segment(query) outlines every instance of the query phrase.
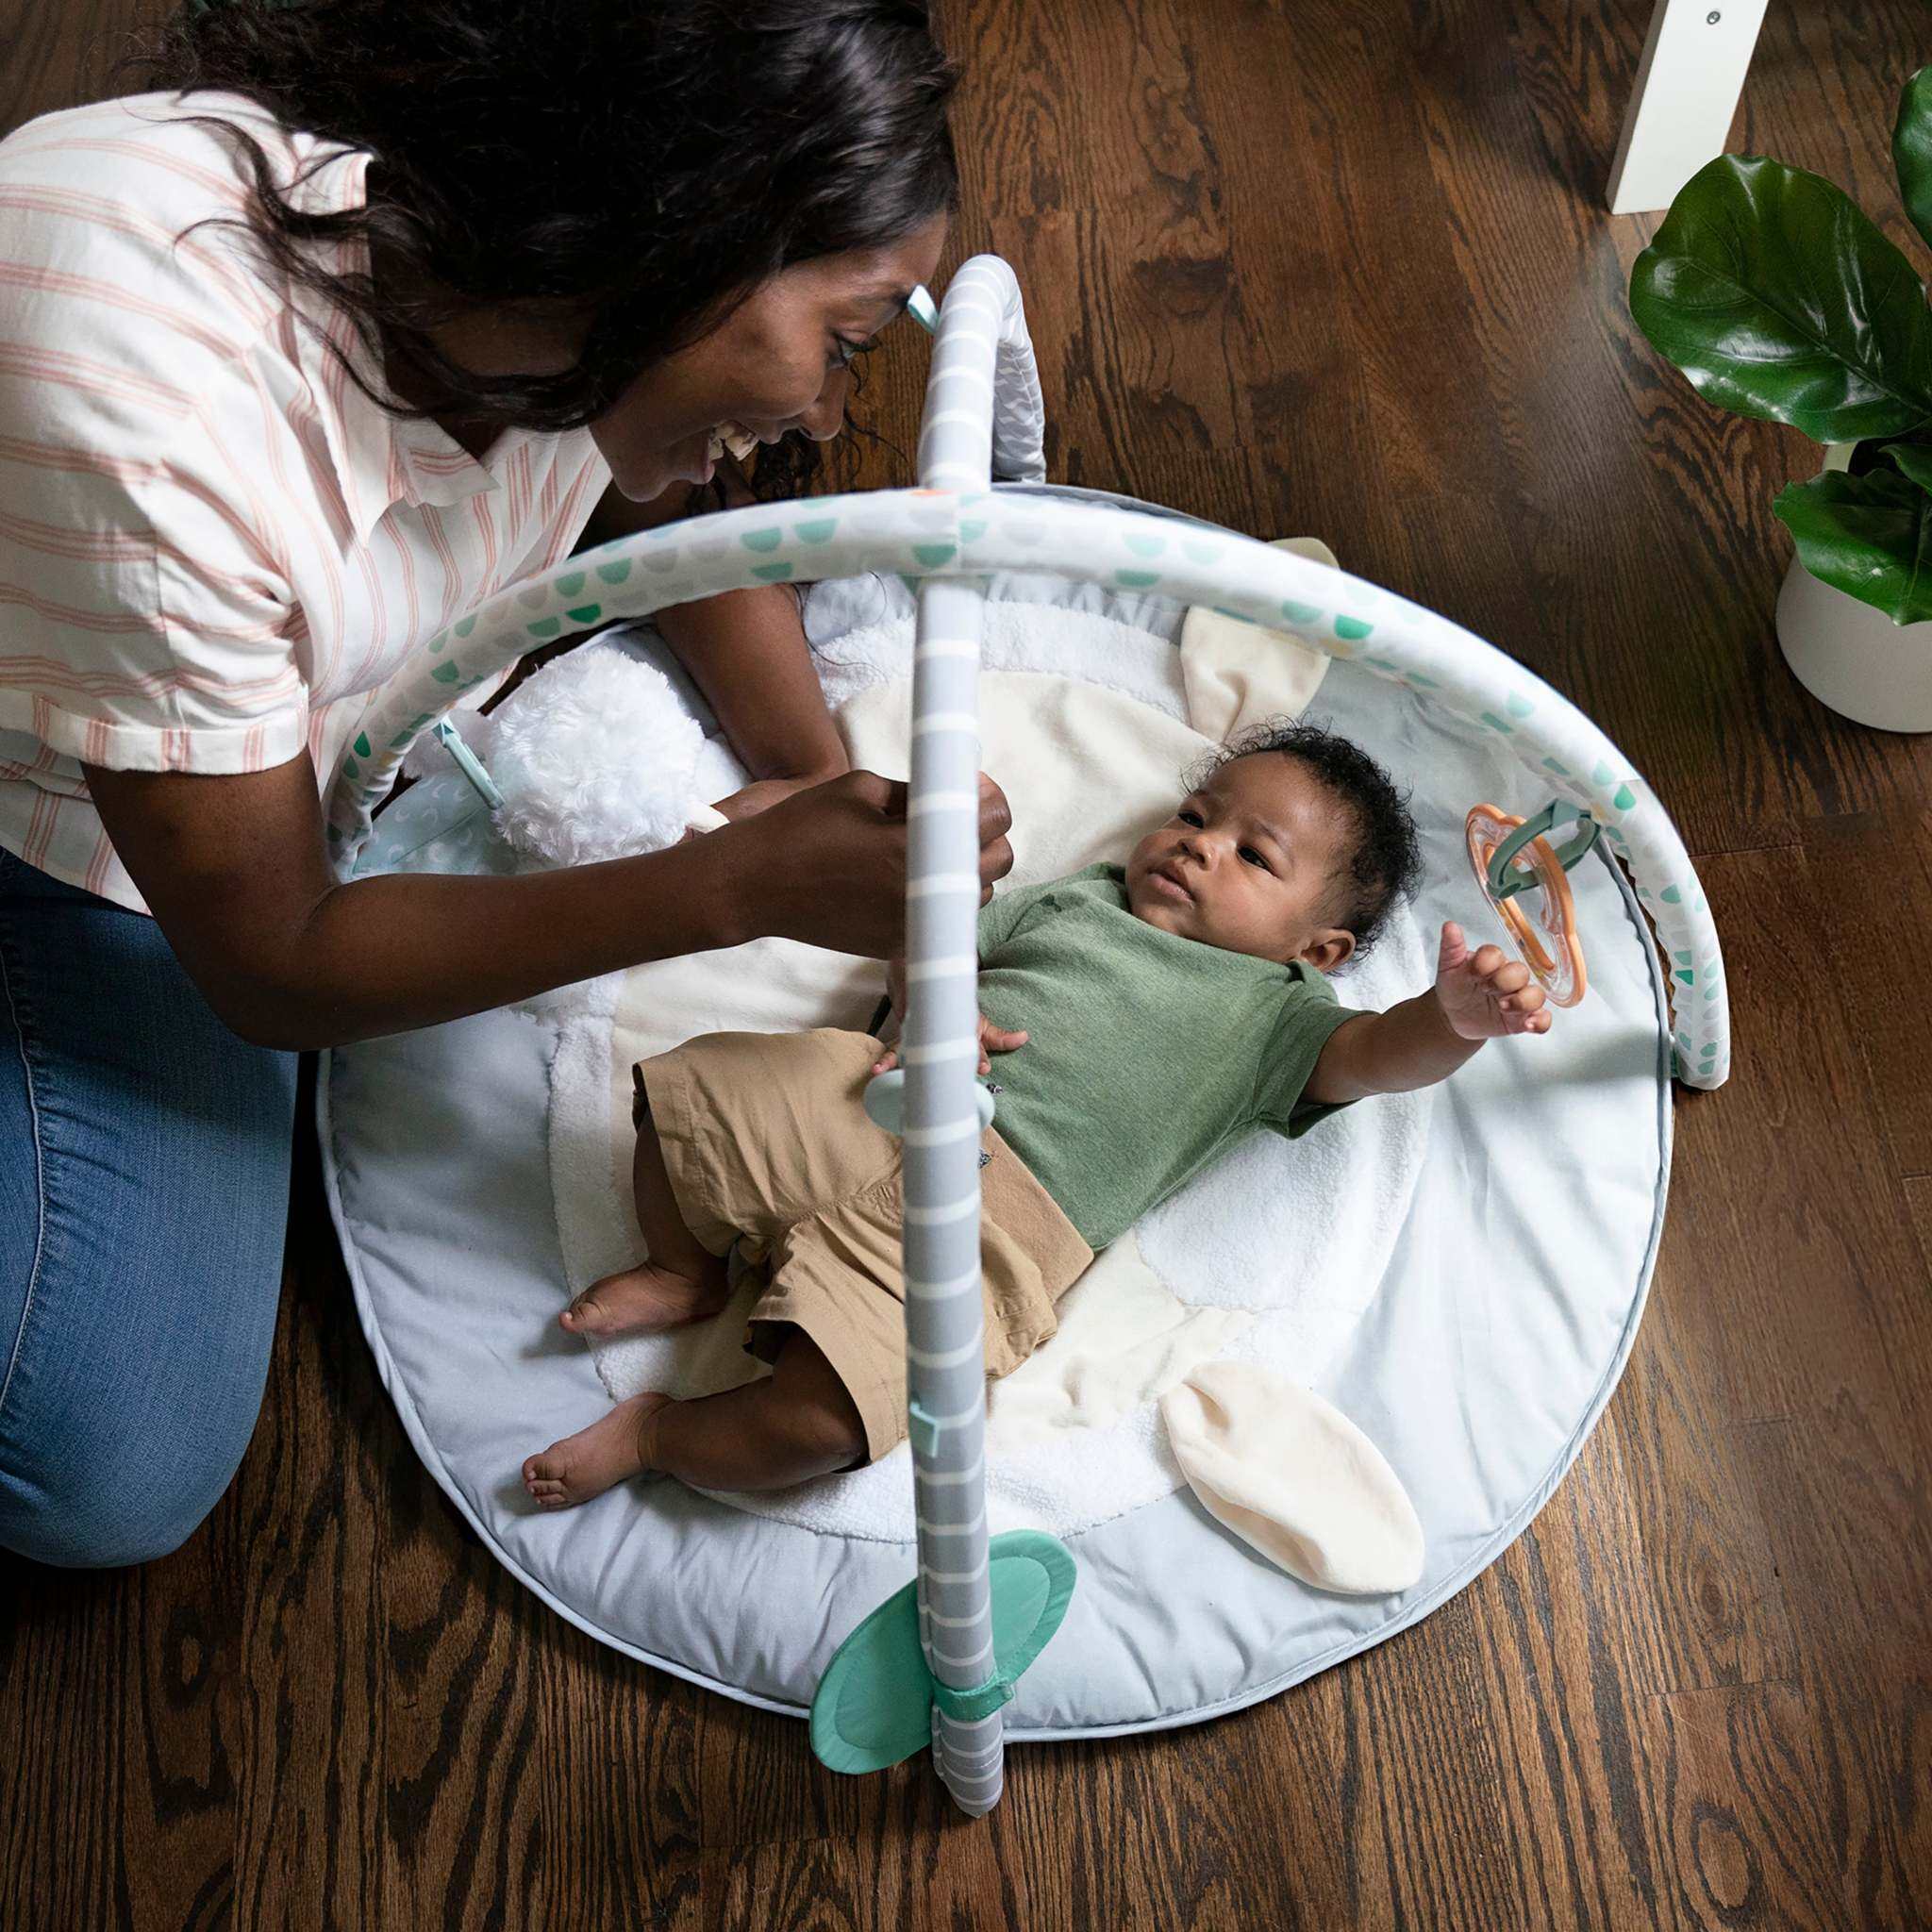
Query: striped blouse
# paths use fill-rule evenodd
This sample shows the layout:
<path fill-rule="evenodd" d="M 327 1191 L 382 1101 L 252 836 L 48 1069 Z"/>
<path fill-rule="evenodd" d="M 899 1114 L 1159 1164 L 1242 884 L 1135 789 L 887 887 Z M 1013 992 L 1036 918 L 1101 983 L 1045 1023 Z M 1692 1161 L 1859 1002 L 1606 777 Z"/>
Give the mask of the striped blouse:
<path fill-rule="evenodd" d="M 479 461 L 430 422 L 400 423 L 368 400 L 328 348 L 355 343 L 346 317 L 267 267 L 225 219 L 242 213 L 250 183 L 226 141 L 184 115 L 214 113 L 248 126 L 271 157 L 298 207 L 327 212 L 362 205 L 369 157 L 289 132 L 238 96 L 134 96 L 39 118 L 0 142 L 0 844 L 41 870 L 137 910 L 145 909 L 90 802 L 80 766 L 223 774 L 264 771 L 308 751 L 319 773 L 332 773 L 360 720 L 418 643 L 492 591 L 567 556 L 610 477 L 588 433 L 506 432 Z M 360 250 L 338 252 L 333 267 L 367 266 Z"/>

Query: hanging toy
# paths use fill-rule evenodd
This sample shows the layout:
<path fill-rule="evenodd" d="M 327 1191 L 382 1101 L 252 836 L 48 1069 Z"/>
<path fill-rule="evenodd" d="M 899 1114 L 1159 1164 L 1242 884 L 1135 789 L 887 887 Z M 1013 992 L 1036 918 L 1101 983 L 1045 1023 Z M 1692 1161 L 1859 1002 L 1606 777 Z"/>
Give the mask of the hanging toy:
<path fill-rule="evenodd" d="M 572 649 L 534 673 L 489 717 L 470 717 L 461 734 L 441 720 L 433 733 L 489 811 L 498 835 L 525 858 L 557 866 L 584 864 L 657 850 L 677 842 L 689 829 L 713 830 L 726 821 L 700 796 L 697 770 L 705 737 L 663 673 L 618 641 L 600 641 Z"/>
<path fill-rule="evenodd" d="M 1465 819 L 1470 861 L 1486 897 L 1502 921 L 1520 957 L 1556 1007 L 1568 1008 L 1581 1002 L 1588 989 L 1585 959 L 1568 873 L 1594 845 L 1601 830 L 1591 815 L 1566 801 L 1554 800 L 1528 821 L 1488 803 L 1474 806 Z M 1574 833 L 1558 851 L 1544 835 Z"/>

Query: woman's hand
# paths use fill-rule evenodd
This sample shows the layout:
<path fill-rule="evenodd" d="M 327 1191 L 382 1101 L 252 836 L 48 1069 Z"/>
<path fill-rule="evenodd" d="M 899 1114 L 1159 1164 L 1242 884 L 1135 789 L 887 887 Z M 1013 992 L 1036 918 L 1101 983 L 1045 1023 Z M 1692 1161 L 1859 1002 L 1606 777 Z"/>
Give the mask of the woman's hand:
<path fill-rule="evenodd" d="M 822 774 L 808 776 L 764 779 L 754 782 L 718 801 L 714 808 L 728 821 L 736 823 L 759 814 L 786 799 L 828 780 L 835 774 Z"/>
<path fill-rule="evenodd" d="M 726 924 L 745 937 L 779 936 L 843 952 L 887 958 L 903 952 L 907 846 L 906 785 L 858 771 L 795 792 L 712 833 L 703 841 L 724 869 L 723 884 L 730 904 Z M 1009 809 L 1000 787 L 981 774 L 979 827 L 982 902 L 1012 864 Z"/>

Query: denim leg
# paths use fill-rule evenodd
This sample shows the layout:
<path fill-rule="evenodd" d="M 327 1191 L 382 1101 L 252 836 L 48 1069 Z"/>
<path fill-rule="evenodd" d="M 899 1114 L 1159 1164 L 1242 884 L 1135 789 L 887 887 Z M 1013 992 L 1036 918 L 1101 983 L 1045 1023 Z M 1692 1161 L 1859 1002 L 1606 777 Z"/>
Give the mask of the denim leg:
<path fill-rule="evenodd" d="M 199 995 L 153 922 L 63 885 L 0 852 L 0 1546 L 47 1563 L 88 1568 L 139 1562 L 175 1549 L 199 1525 L 229 1483 L 258 1415 L 276 1310 L 288 1198 L 296 1056 L 249 1046 L 227 1030 Z"/>

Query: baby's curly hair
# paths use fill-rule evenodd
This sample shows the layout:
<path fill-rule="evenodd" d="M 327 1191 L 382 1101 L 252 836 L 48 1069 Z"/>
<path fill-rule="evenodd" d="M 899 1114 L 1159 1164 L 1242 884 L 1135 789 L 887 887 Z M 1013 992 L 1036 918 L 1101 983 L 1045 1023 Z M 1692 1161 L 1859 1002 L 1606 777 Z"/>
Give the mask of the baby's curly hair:
<path fill-rule="evenodd" d="M 1365 958 L 1383 933 L 1396 903 L 1414 894 L 1423 872 L 1417 829 L 1407 803 L 1409 794 L 1398 790 L 1388 773 L 1358 745 L 1316 724 L 1282 716 L 1263 721 L 1220 747 L 1186 774 L 1190 789 L 1197 789 L 1218 770 L 1239 758 L 1274 753 L 1299 760 L 1343 808 L 1353 822 L 1355 843 L 1335 881 L 1330 918 L 1355 938 L 1354 960 Z"/>

